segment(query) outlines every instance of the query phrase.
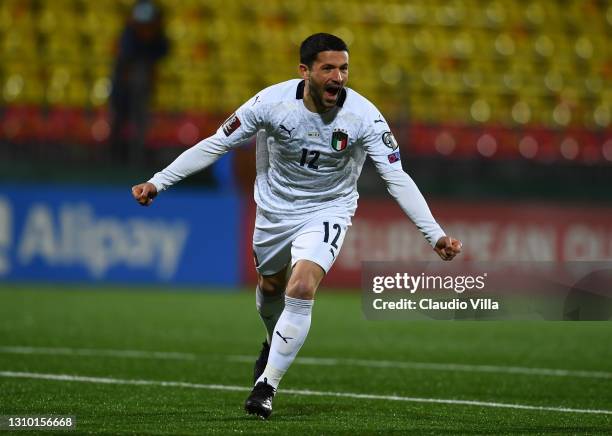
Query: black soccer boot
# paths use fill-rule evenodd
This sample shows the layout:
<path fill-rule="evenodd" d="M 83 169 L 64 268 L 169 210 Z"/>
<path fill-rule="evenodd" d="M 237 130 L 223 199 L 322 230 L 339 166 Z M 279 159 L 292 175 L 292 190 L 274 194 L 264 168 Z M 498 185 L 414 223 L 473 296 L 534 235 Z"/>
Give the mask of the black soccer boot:
<path fill-rule="evenodd" d="M 267 364 L 268 359 L 270 350 L 270 346 L 268 344 L 266 340 L 262 344 L 262 348 L 259 356 L 254 365 L 253 378 L 253 384 L 257 383 L 256 382 L 264 371 Z"/>
<path fill-rule="evenodd" d="M 275 389 L 267 383 L 267 378 L 264 378 L 264 382 L 260 382 L 255 385 L 251 393 L 245 402 L 245 411 L 250 414 L 254 414 L 263 419 L 267 419 L 272 413 L 272 401 L 275 394 Z"/>

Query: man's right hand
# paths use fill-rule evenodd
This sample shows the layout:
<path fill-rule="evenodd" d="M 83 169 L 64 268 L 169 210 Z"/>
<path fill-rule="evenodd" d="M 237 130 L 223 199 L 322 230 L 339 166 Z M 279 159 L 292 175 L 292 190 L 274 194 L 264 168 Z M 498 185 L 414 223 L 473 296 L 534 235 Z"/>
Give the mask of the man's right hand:
<path fill-rule="evenodd" d="M 152 203 L 154 198 L 156 197 L 158 193 L 156 188 L 153 184 L 149 182 L 145 182 L 132 187 L 132 194 L 135 199 L 140 205 L 144 206 L 148 206 Z"/>

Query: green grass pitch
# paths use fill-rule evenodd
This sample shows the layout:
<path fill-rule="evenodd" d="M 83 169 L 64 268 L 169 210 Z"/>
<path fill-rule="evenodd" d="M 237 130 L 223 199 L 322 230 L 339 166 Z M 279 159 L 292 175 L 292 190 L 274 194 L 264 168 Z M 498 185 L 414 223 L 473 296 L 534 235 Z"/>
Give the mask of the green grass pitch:
<path fill-rule="evenodd" d="M 468 434 L 612 434 L 612 324 L 587 322 L 419 322 L 365 321 L 361 311 L 359 295 L 320 290 L 316 300 L 311 331 L 298 359 L 286 375 L 277 394 L 271 419 L 265 422 L 244 414 L 242 406 L 250 386 L 252 365 L 264 336 L 251 291 L 239 293 L 167 291 L 112 287 L 108 289 L 72 286 L 1 285 L 0 289 L 0 415 L 76 415 L 78 433 L 135 434 L 374 434 Z M 460 404 L 458 399 L 492 404 Z M 324 395 L 312 395 L 302 390 L 328 392 Z M 345 393 L 381 396 L 360 398 Z M 66 380 L 47 379 L 59 375 L 69 376 Z M 554 372 L 532 368 L 567 370 Z M 564 409 L 581 409 L 588 414 Z"/>

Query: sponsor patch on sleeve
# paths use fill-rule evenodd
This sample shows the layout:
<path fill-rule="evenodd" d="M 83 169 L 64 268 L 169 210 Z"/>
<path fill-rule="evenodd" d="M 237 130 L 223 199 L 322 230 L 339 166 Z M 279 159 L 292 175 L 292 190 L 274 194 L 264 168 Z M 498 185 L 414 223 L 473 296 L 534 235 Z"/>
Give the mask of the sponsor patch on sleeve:
<path fill-rule="evenodd" d="M 394 163 L 400 161 L 400 155 L 399 151 L 396 151 L 388 155 L 388 157 L 389 163 L 393 164 Z"/>
<path fill-rule="evenodd" d="M 241 122 L 237 115 L 234 112 L 222 125 L 222 129 L 226 137 L 227 136 L 228 137 L 241 126 Z"/>

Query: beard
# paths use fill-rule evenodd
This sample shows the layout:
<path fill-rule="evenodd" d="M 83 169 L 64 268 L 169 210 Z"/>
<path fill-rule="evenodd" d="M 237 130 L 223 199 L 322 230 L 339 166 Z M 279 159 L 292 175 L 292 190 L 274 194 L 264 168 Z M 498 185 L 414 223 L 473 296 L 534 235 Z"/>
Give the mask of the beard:
<path fill-rule="evenodd" d="M 335 94 L 332 98 L 326 98 L 326 86 L 320 86 L 311 80 L 309 83 L 309 92 L 312 99 L 315 104 L 319 107 L 329 109 L 333 108 L 336 104 L 339 93 Z"/>

